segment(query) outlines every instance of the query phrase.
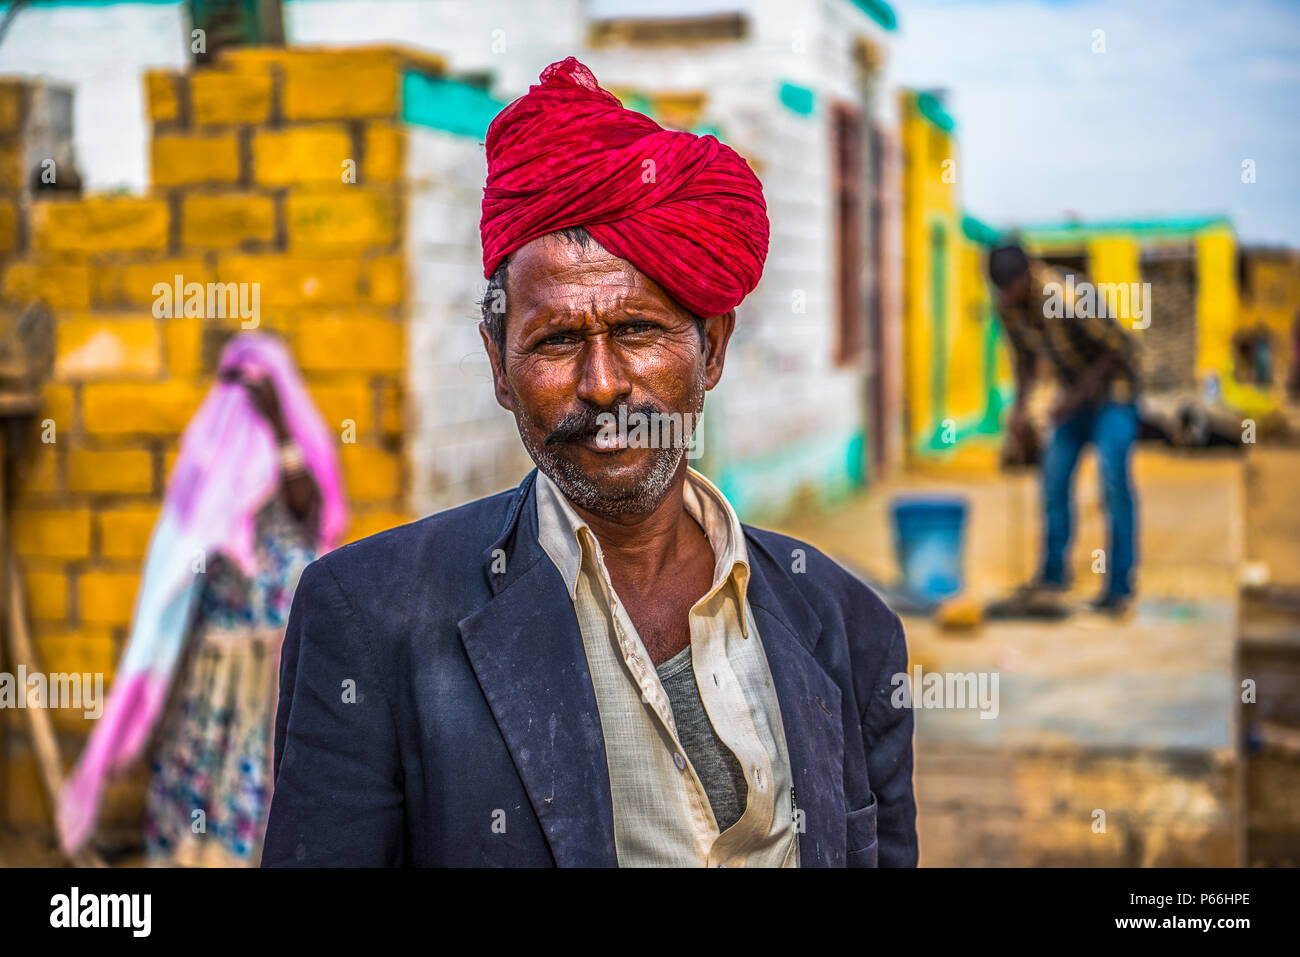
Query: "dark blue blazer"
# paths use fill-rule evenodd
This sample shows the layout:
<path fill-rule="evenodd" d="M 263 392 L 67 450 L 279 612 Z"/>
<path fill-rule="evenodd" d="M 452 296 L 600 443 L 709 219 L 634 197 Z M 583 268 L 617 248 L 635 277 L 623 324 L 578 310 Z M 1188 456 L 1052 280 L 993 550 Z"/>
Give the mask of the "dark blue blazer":
<path fill-rule="evenodd" d="M 519 487 L 347 545 L 310 564 L 299 580 L 283 646 L 275 730 L 274 789 L 262 860 L 263 866 L 616 866 L 610 786 L 601 725 L 576 615 L 559 572 L 538 543 L 533 472 Z M 749 599 L 773 675 L 791 759 L 796 805 L 806 813 L 798 844 L 803 866 L 913 866 L 918 854 L 912 781 L 912 712 L 891 707 L 891 676 L 907 669 L 902 625 L 872 591 L 815 549 L 794 539 L 745 526 L 751 573 Z"/>

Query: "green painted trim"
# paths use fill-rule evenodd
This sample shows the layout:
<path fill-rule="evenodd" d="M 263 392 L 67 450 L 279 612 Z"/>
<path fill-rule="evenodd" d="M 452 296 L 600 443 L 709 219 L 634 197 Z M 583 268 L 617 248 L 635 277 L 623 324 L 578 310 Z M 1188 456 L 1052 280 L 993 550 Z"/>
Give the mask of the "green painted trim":
<path fill-rule="evenodd" d="M 846 448 L 846 474 L 849 481 L 854 487 L 860 487 L 866 483 L 865 431 L 857 431 L 852 435 Z"/>
<path fill-rule="evenodd" d="M 931 356 L 930 375 L 930 406 L 932 418 L 932 430 L 931 441 L 942 444 L 943 421 L 946 417 L 948 341 L 949 325 L 948 303 L 950 256 L 950 231 L 946 222 L 941 217 L 931 217 L 927 239 L 930 295 L 930 352 Z"/>
<path fill-rule="evenodd" d="M 1210 228 L 1231 227 L 1231 220 L 1225 216 L 1190 217 L 1138 220 L 1121 220 L 1035 224 L 1018 227 L 1014 231 L 1022 241 L 1044 244 L 1085 241 L 1110 235 L 1134 235 L 1144 237 L 1168 237 L 1189 236 Z"/>
<path fill-rule="evenodd" d="M 956 125 L 955 121 L 932 94 L 925 92 L 918 92 L 916 101 L 918 112 L 924 117 L 945 132 L 950 133 L 954 132 Z"/>
<path fill-rule="evenodd" d="M 183 6 L 188 0 L 30 0 L 25 8 L 30 9 L 36 7 L 92 7 L 137 5 L 160 6 Z M 0 3 L 0 11 L 7 11 L 11 5 L 10 3 Z"/>
<path fill-rule="evenodd" d="M 895 31 L 898 27 L 898 20 L 892 8 L 882 0 L 852 0 L 853 3 L 886 31 Z"/>
<path fill-rule="evenodd" d="M 971 241 L 990 247 L 998 245 L 1001 240 L 1001 234 L 999 230 L 969 215 L 964 215 L 961 222 L 963 234 Z"/>
<path fill-rule="evenodd" d="M 779 91 L 780 102 L 786 107 L 797 114 L 807 116 L 813 114 L 815 107 L 815 95 L 810 89 L 787 82 L 782 82 Z"/>
<path fill-rule="evenodd" d="M 506 104 L 497 100 L 481 88 L 453 79 L 434 77 L 408 70 L 403 76 L 402 91 L 402 119 L 407 123 L 483 139 L 491 121 Z"/>
<path fill-rule="evenodd" d="M 860 427 L 846 433 L 811 436 L 795 444 L 762 452 L 740 460 L 726 459 L 712 463 L 716 474 L 694 465 L 710 476 L 743 520 L 778 514 L 789 506 L 802 489 L 809 487 L 815 489 L 818 501 L 823 505 L 841 501 L 864 483 L 861 477 L 864 434 Z"/>
<path fill-rule="evenodd" d="M 621 104 L 627 109 L 640 113 L 654 120 L 654 115 L 653 104 L 650 98 L 639 92 L 631 92 L 620 99 Z"/>
<path fill-rule="evenodd" d="M 990 306 L 984 315 L 983 374 L 985 385 L 985 407 L 982 417 L 974 429 L 978 434 L 995 435 L 1001 433 L 1001 420 L 1004 407 L 1004 397 L 997 381 L 998 353 L 998 345 L 1002 335 L 1001 323 L 994 308 Z"/>

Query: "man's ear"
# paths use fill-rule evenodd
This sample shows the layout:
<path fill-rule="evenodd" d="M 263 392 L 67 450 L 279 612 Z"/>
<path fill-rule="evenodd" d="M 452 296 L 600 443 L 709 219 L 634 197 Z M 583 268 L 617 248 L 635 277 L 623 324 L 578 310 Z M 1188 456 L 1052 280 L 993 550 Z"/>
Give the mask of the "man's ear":
<path fill-rule="evenodd" d="M 498 351 L 496 342 L 487 330 L 486 323 L 481 320 L 478 325 L 478 329 L 490 362 L 493 376 L 495 397 L 499 405 L 509 411 L 514 411 L 513 401 L 506 383 L 503 358 Z"/>
<path fill-rule="evenodd" d="M 726 352 L 735 327 L 736 314 L 734 309 L 722 314 L 705 320 L 705 388 L 710 391 L 720 380 L 724 368 Z"/>

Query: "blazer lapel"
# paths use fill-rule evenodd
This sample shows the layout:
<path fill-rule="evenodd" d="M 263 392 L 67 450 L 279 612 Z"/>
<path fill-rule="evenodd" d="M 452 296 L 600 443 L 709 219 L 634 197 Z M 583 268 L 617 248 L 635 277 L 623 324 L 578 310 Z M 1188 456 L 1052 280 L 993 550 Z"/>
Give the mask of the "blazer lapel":
<path fill-rule="evenodd" d="M 496 596 L 491 602 L 459 623 L 462 642 L 542 826 L 558 866 L 616 866 L 611 793 L 602 731 L 585 652 L 573 607 L 560 574 L 538 543 L 533 487 L 534 472 L 520 486 L 501 537 L 484 553 L 484 568 Z"/>
<path fill-rule="evenodd" d="M 750 563 L 749 601 L 769 663 L 778 700 L 790 759 L 797 808 L 803 812 L 803 829 L 799 835 L 800 866 L 843 867 L 845 862 L 847 838 L 843 775 L 844 739 L 840 690 L 813 657 L 821 632 L 821 622 L 812 608 L 793 587 L 774 588 L 771 569 L 765 569 L 767 555 L 752 537 L 746 537 Z"/>

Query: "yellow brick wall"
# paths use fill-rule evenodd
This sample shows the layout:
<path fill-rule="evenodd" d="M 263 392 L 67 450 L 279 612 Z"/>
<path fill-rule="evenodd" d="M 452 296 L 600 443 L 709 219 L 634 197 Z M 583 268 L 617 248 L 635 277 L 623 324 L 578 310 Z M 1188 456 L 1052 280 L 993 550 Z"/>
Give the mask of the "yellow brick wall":
<path fill-rule="evenodd" d="M 150 121 L 151 187 L 146 195 L 24 200 L 18 181 L 21 151 L 11 148 L 22 110 L 5 107 L 17 84 L 0 85 L 0 308 L 14 313 L 41 299 L 54 311 L 56 359 L 39 418 L 53 429 L 25 453 L 18 476 L 12 531 L 26 584 L 35 641 L 47 669 L 110 672 L 123 649 L 145 552 L 181 433 L 211 384 L 211 356 L 204 353 L 204 326 L 238 327 L 239 319 L 155 315 L 155 283 L 259 283 L 261 327 L 284 334 L 327 424 L 340 438 L 340 455 L 352 518 L 349 540 L 407 521 L 403 397 L 406 364 L 404 128 L 400 124 L 401 73 L 412 57 L 387 48 L 344 52 L 242 51 L 198 72 L 152 71 L 142 78 Z M 8 809 L 12 821 L 43 822 L 25 754 L 12 757 Z M 55 715 L 61 731 L 82 734 L 87 723 L 79 713 Z M 353 423 L 355 442 L 343 441 L 347 421 Z M 63 748 L 69 759 L 80 750 L 74 739 Z"/>

